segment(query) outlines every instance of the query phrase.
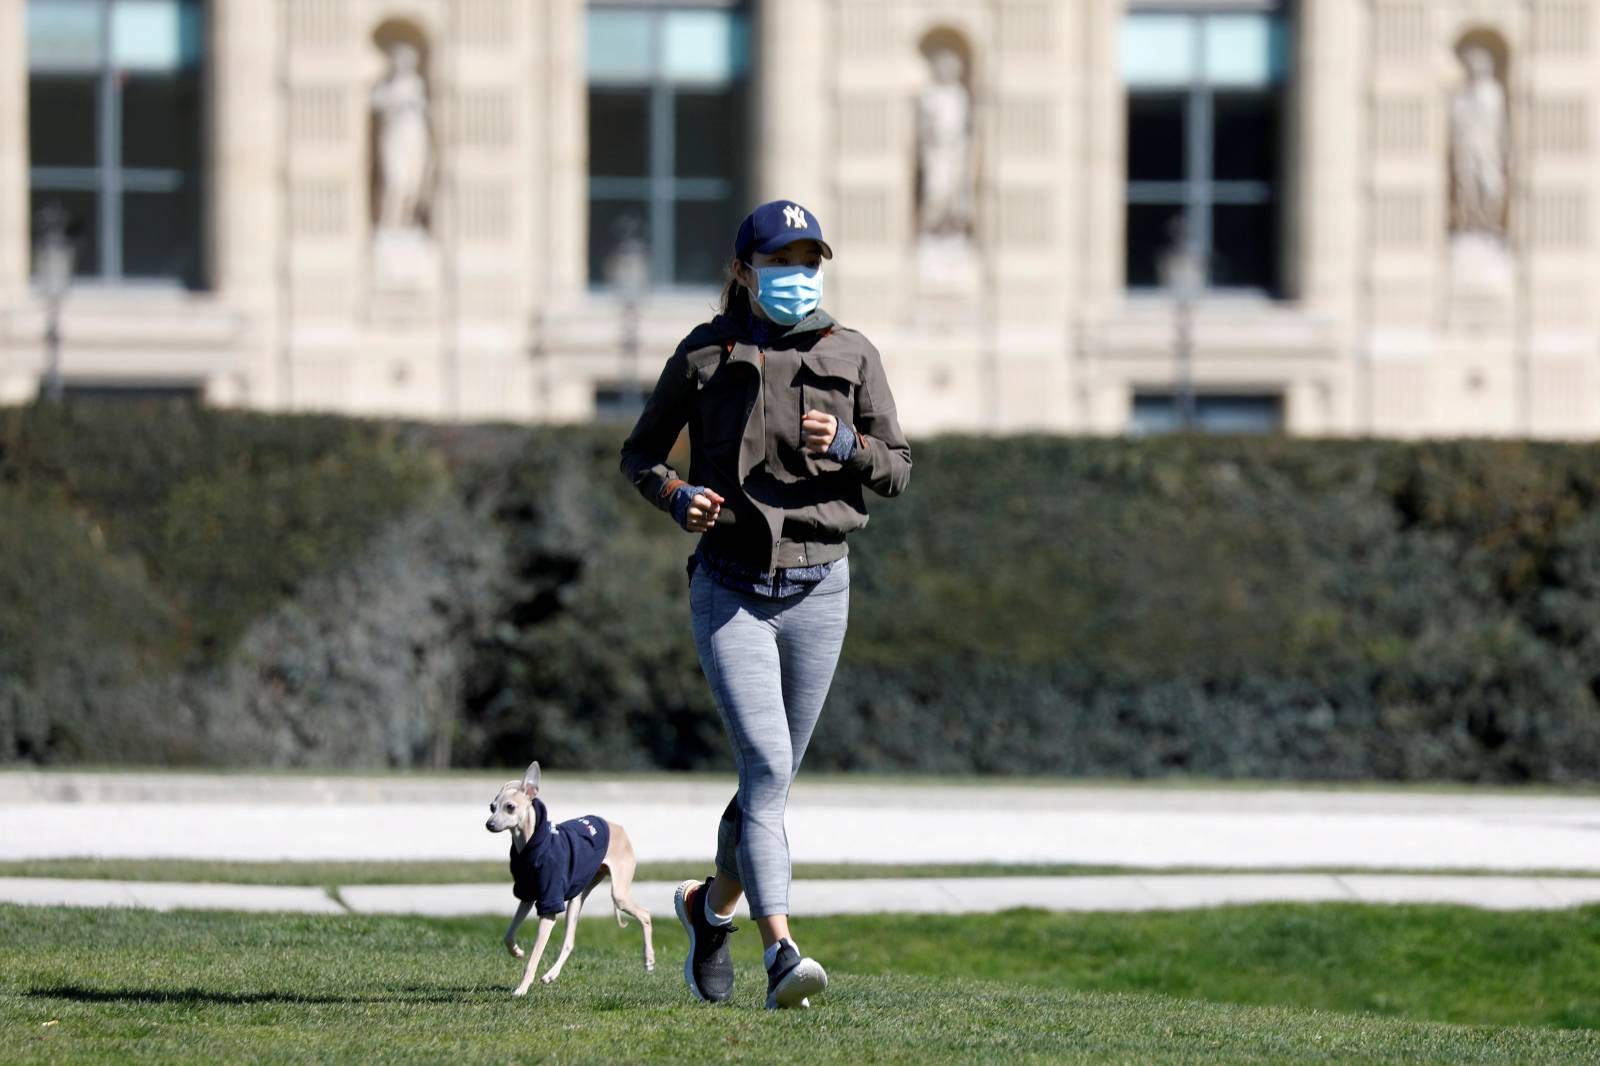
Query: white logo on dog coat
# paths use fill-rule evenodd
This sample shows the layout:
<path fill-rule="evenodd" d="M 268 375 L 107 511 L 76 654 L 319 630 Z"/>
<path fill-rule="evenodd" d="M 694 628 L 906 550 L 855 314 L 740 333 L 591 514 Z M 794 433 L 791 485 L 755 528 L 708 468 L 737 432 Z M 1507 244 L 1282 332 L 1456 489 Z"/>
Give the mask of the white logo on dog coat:
<path fill-rule="evenodd" d="M 792 228 L 807 228 L 807 220 L 803 209 L 796 205 L 790 204 L 783 210 L 787 224 Z"/>

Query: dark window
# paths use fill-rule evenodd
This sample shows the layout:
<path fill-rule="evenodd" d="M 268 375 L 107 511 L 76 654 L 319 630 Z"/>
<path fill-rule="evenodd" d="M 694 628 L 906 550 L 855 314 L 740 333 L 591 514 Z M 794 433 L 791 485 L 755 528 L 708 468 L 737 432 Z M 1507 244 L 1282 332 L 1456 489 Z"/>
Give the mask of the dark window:
<path fill-rule="evenodd" d="M 1270 93 L 1218 93 L 1212 97 L 1214 132 L 1212 177 L 1219 182 L 1256 182 L 1269 185 L 1277 180 L 1280 156 L 1278 111 L 1280 102 Z"/>
<path fill-rule="evenodd" d="M 76 274 L 105 280 L 156 279 L 199 285 L 201 274 L 201 56 L 202 0 L 28 0 L 30 202 L 35 211 L 54 201 L 68 211 L 77 239 Z"/>
<path fill-rule="evenodd" d="M 1218 204 L 1212 210 L 1212 250 L 1210 258 L 1211 283 L 1218 288 L 1260 288 L 1262 279 L 1273 276 L 1278 247 L 1277 212 L 1273 204 Z"/>
<path fill-rule="evenodd" d="M 63 384 L 63 395 L 69 399 L 100 400 L 162 400 L 183 401 L 197 405 L 202 399 L 202 387 L 199 383 L 185 382 L 118 382 L 112 383 L 70 382 Z"/>
<path fill-rule="evenodd" d="M 651 393 L 649 388 L 631 388 L 619 385 L 596 385 L 595 390 L 595 421 L 622 424 L 631 424 L 636 421 Z"/>
<path fill-rule="evenodd" d="M 1205 393 L 1194 396 L 1194 430 L 1204 433 L 1223 435 L 1267 435 L 1281 432 L 1283 428 L 1283 399 L 1279 394 L 1218 394 Z M 1165 392 L 1149 392 L 1135 394 L 1129 431 L 1136 435 L 1156 435 L 1180 431 L 1182 427 L 1181 405 L 1176 394 Z"/>
<path fill-rule="evenodd" d="M 591 90 L 589 97 L 589 147 L 591 176 L 648 179 L 650 172 L 650 93 L 646 90 Z"/>
<path fill-rule="evenodd" d="M 1123 23 L 1122 66 L 1128 91 L 1126 281 L 1133 290 L 1161 285 L 1161 260 L 1179 239 L 1187 239 L 1204 261 L 1208 288 L 1278 292 L 1280 287 L 1280 174 L 1282 166 L 1281 115 L 1287 66 L 1286 25 L 1280 11 L 1134 11 Z"/>
<path fill-rule="evenodd" d="M 1184 96 L 1175 94 L 1151 94 L 1129 97 L 1128 181 L 1169 182 L 1183 182 L 1186 174 L 1186 155 L 1188 103 Z"/>
<path fill-rule="evenodd" d="M 30 79 L 29 135 L 30 161 L 33 167 L 94 168 L 98 158 L 98 82 L 96 78 L 71 76 L 36 76 Z"/>
<path fill-rule="evenodd" d="M 716 285 L 730 250 L 733 233 L 745 208 L 747 140 L 746 87 L 748 23 L 743 4 L 732 0 L 687 0 L 683 3 L 596 2 L 587 9 L 589 108 L 589 280 L 596 287 L 608 284 L 608 267 L 618 249 L 632 243 L 643 246 L 654 286 Z"/>
<path fill-rule="evenodd" d="M 674 100 L 674 160 L 676 177 L 720 179 L 737 172 L 745 155 L 744 120 L 739 100 L 725 92 L 677 91 Z"/>

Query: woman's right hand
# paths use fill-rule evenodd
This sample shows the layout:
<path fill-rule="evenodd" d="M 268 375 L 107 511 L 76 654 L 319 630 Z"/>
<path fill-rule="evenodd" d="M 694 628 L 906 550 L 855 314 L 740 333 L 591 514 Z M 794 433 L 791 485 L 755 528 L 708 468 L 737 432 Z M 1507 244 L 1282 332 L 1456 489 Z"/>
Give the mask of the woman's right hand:
<path fill-rule="evenodd" d="M 714 526 L 724 500 L 722 496 L 708 488 L 701 488 L 695 492 L 690 502 L 684 524 L 686 531 L 697 533 L 704 532 Z"/>

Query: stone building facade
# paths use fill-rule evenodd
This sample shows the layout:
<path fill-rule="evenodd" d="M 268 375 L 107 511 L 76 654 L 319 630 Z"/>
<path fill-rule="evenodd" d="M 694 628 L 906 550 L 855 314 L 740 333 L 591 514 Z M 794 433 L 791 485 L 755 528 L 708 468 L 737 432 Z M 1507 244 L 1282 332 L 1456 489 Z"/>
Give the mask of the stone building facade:
<path fill-rule="evenodd" d="M 599 0 L 0 0 L 0 404 L 33 400 L 47 371 L 46 306 L 33 275 L 38 212 L 55 202 L 75 219 L 78 276 L 62 307 L 60 369 L 68 390 L 189 391 L 216 405 L 462 420 L 555 421 L 627 416 L 680 335 L 711 312 L 736 220 L 757 201 L 789 197 L 815 211 L 839 256 L 826 266 L 827 307 L 881 347 L 909 431 L 1148 433 L 1174 425 L 1188 403 L 1201 428 L 1317 434 L 1600 436 L 1600 259 L 1593 239 L 1600 186 L 1600 0 Z"/>

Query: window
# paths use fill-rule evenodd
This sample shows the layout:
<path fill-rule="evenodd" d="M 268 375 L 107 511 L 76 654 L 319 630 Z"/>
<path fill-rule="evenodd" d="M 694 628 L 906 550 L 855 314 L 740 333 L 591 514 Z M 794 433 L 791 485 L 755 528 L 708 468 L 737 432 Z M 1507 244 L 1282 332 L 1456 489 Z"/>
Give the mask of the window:
<path fill-rule="evenodd" d="M 589 132 L 589 279 L 592 285 L 607 285 L 607 265 L 626 244 L 642 245 L 649 260 L 651 282 L 658 286 L 715 285 L 730 254 L 733 234 L 744 213 L 746 138 L 745 86 L 748 55 L 748 22 L 737 4 L 590 4 L 587 16 Z"/>
<path fill-rule="evenodd" d="M 87 382 L 65 383 L 62 388 L 65 399 L 100 400 L 164 400 L 181 401 L 198 405 L 203 400 L 203 388 L 200 383 L 184 382 L 134 382 L 124 383 L 93 383 Z"/>
<path fill-rule="evenodd" d="M 1199 394 L 1194 397 L 1194 428 L 1196 432 L 1225 435 L 1265 435 L 1279 433 L 1283 428 L 1283 398 L 1276 394 Z M 1181 411 L 1177 395 L 1169 392 L 1142 392 L 1134 395 L 1130 431 L 1135 436 L 1157 435 L 1179 431 L 1182 427 Z"/>
<path fill-rule="evenodd" d="M 158 279 L 198 285 L 201 266 L 200 212 L 201 58 L 202 16 L 200 0 L 28 0 L 30 206 L 35 213 L 53 200 L 66 209 L 78 234 L 76 274 L 105 280 Z"/>
<path fill-rule="evenodd" d="M 637 419 L 653 391 L 650 387 L 630 386 L 618 384 L 597 384 L 594 389 L 595 422 L 632 425 Z"/>
<path fill-rule="evenodd" d="M 1131 12 L 1123 22 L 1121 65 L 1128 92 L 1127 162 L 1126 283 L 1133 290 L 1161 285 L 1161 257 L 1184 234 L 1205 262 L 1207 287 L 1276 293 L 1279 289 L 1279 196 L 1284 88 L 1287 65 L 1287 27 L 1277 11 L 1181 12 L 1168 10 Z"/>

